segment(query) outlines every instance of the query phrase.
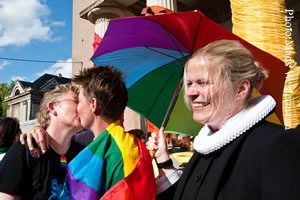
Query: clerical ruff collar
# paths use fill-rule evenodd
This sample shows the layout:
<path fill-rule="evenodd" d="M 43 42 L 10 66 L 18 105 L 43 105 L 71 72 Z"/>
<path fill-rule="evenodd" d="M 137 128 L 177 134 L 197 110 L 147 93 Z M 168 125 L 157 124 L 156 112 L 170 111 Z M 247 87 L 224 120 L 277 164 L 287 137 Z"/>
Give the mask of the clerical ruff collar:
<path fill-rule="evenodd" d="M 219 130 L 213 133 L 210 128 L 206 125 L 201 129 L 197 135 L 194 140 L 194 150 L 202 154 L 208 154 L 217 150 L 221 148 L 235 139 L 244 133 L 256 124 L 267 116 L 275 107 L 276 103 L 274 99 L 268 95 L 260 96 L 253 99 L 249 102 L 247 107 L 226 121 Z"/>

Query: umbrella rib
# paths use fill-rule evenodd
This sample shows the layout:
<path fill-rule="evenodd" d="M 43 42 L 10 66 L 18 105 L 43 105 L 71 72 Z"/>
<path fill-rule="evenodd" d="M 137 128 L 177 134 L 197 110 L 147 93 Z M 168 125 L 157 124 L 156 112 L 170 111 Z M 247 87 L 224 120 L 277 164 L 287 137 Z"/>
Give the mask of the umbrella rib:
<path fill-rule="evenodd" d="M 171 36 L 171 35 L 168 31 L 167 34 L 170 39 L 174 45 L 178 50 L 180 53 L 182 57 L 184 57 L 183 53 L 179 47 L 177 46 L 175 42 Z M 175 36 L 174 35 L 174 37 L 175 37 Z"/>
<path fill-rule="evenodd" d="M 201 14 L 199 17 L 199 21 L 196 32 L 195 33 L 193 40 L 192 47 L 192 52 L 196 51 L 194 49 L 196 44 L 195 40 L 196 41 L 198 33 L 200 32 L 200 26 L 202 19 Z"/>
<path fill-rule="evenodd" d="M 146 48 L 157 53 L 161 54 L 174 59 L 176 60 L 179 59 L 175 57 L 167 54 L 163 52 L 157 50 L 150 47 L 145 46 L 145 48 Z"/>
<path fill-rule="evenodd" d="M 180 40 L 169 32 L 166 27 L 155 21 L 151 21 L 157 24 L 166 31 L 167 36 L 169 37 L 171 41 L 180 53 L 183 58 L 184 56 L 184 55 L 182 51 L 178 46 L 174 40 L 171 36 L 172 36 L 179 41 L 180 41 Z M 148 48 L 147 46 L 146 48 Z M 169 56 L 168 54 L 167 56 Z"/>

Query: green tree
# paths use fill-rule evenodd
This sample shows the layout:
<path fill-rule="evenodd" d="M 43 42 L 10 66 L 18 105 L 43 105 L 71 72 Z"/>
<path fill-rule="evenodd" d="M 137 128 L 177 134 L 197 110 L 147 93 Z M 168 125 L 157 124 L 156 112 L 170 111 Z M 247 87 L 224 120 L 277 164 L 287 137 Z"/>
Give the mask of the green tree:
<path fill-rule="evenodd" d="M 6 115 L 8 107 L 7 103 L 4 102 L 4 98 L 9 95 L 15 83 L 16 82 L 12 81 L 8 84 L 9 83 L 0 83 L 0 117 L 6 117 Z"/>

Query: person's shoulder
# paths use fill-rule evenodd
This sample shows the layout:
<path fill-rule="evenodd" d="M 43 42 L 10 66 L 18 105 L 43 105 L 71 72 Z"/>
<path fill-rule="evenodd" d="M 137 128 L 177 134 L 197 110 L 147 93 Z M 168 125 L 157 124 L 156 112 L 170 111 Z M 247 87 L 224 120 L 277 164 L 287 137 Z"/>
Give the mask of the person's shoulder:
<path fill-rule="evenodd" d="M 262 119 L 262 121 L 258 123 L 256 127 L 259 129 L 271 131 L 270 130 L 278 131 L 282 131 L 284 130 L 284 126 L 282 125 L 277 124 L 270 122 L 269 122 L 264 119 L 263 121 Z"/>
<path fill-rule="evenodd" d="M 281 136 L 282 139 L 288 140 L 292 139 L 293 140 L 299 140 L 300 138 L 300 126 L 299 124 L 296 128 L 292 128 L 285 130 Z"/>
<path fill-rule="evenodd" d="M 26 145 L 21 144 L 18 140 L 17 142 L 14 143 L 9 149 L 7 153 L 11 152 L 15 152 L 26 151 Z"/>
<path fill-rule="evenodd" d="M 262 182 L 267 199 L 299 199 L 300 193 L 300 184 L 299 180 L 300 176 L 300 150 L 300 125 L 297 128 L 285 130 L 282 135 L 273 140 L 268 147 L 265 155 L 263 160 L 262 169 Z"/>
<path fill-rule="evenodd" d="M 282 134 L 280 135 L 271 142 L 269 149 L 269 151 L 275 152 L 279 154 L 294 154 L 296 157 L 295 153 L 296 154 L 300 156 L 300 150 L 299 152 L 300 146 L 300 125 L 298 125 L 298 127 L 292 129 L 288 129 L 282 132 Z"/>
<path fill-rule="evenodd" d="M 9 166 L 9 168 L 17 168 L 21 166 L 22 164 L 26 160 L 26 156 L 27 154 L 25 145 L 22 145 L 20 142 L 16 142 L 11 146 L 1 161 L 1 165 L 4 166 Z"/>
<path fill-rule="evenodd" d="M 28 150 L 25 145 L 21 144 L 18 140 L 18 142 L 15 142 L 8 150 L 6 154 L 2 159 L 3 163 L 10 162 L 16 163 L 17 162 L 23 162 L 23 161 L 26 157 L 27 153 L 27 149 Z"/>
<path fill-rule="evenodd" d="M 266 149 L 264 153 L 265 163 L 267 163 L 267 166 L 272 166 L 270 165 L 276 164 L 278 168 L 281 167 L 282 169 L 291 170 L 295 168 L 299 169 L 300 163 L 300 126 L 296 127 L 298 128 L 285 130 L 282 133 L 282 134 L 270 141 L 269 145 L 266 146 Z"/>
<path fill-rule="evenodd" d="M 78 143 L 74 141 L 72 141 L 69 149 L 66 154 L 66 155 L 70 160 L 72 159 L 80 152 L 85 148 L 85 145 Z"/>
<path fill-rule="evenodd" d="M 251 151 L 256 152 L 256 155 L 258 155 L 265 151 L 268 145 L 276 138 L 283 134 L 284 128 L 283 126 L 271 123 L 264 120 L 263 120 L 251 128 L 247 131 L 248 133 L 245 141 L 244 144 L 247 148 L 251 149 Z"/>
<path fill-rule="evenodd" d="M 282 134 L 284 130 L 284 126 L 272 123 L 265 120 L 263 120 L 257 124 L 249 130 L 251 134 L 250 135 L 254 137 L 263 138 L 267 138 L 269 141 L 271 138 L 275 138 Z"/>

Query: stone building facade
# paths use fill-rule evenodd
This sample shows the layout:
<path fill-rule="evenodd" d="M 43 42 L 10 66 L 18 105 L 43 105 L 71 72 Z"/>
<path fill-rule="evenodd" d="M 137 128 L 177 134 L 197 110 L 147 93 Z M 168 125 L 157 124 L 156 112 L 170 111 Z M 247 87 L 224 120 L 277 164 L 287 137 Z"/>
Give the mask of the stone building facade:
<path fill-rule="evenodd" d="M 7 102 L 8 106 L 7 116 L 14 117 L 19 119 L 21 126 L 22 132 L 26 131 L 34 124 L 36 124 L 35 115 L 39 108 L 40 102 L 42 98 L 44 93 L 51 89 L 53 89 L 56 85 L 60 84 L 64 84 L 70 82 L 69 78 L 62 77 L 61 75 L 57 76 L 55 75 L 45 74 L 33 82 L 29 82 L 17 80 L 9 96 L 5 98 L 4 102 Z"/>

